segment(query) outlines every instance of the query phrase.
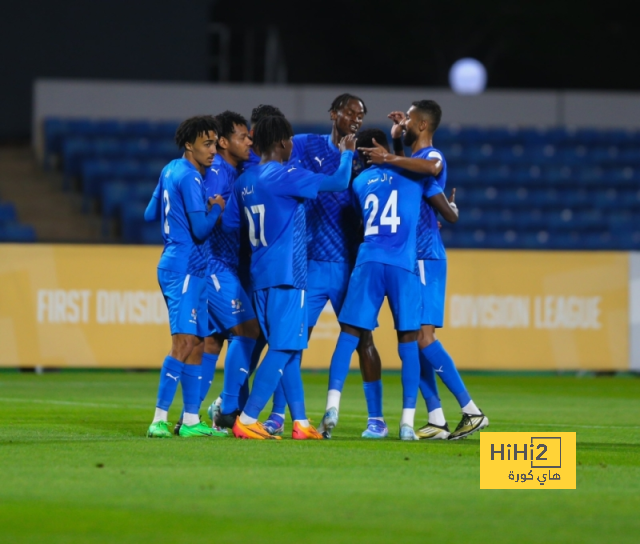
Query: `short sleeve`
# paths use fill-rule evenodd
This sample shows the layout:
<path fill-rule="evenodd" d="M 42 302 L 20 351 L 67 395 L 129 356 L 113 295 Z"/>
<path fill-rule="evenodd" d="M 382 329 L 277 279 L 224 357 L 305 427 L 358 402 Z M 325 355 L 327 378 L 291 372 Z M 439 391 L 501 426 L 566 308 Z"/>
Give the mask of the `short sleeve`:
<path fill-rule="evenodd" d="M 179 186 L 185 206 L 185 213 L 202 212 L 206 212 L 204 192 L 202 185 L 203 181 L 200 175 L 194 172 L 188 172 L 180 181 Z"/>

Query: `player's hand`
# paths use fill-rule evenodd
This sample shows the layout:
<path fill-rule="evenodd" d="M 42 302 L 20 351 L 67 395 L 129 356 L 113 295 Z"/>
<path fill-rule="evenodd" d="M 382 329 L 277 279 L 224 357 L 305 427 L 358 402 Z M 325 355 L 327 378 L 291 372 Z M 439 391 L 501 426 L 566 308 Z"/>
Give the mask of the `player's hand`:
<path fill-rule="evenodd" d="M 388 114 L 388 118 L 393 121 L 393 125 L 391 129 L 391 137 L 394 139 L 402 137 L 403 128 L 399 123 L 404 120 L 407 116 L 402 112 L 398 111 L 394 111 Z"/>
<path fill-rule="evenodd" d="M 362 152 L 369 161 L 374 164 L 384 164 L 385 160 L 391 154 L 383 146 L 376 142 L 375 137 L 372 141 L 375 147 L 370 148 L 366 148 L 362 147 L 357 149 Z"/>
<path fill-rule="evenodd" d="M 206 211 L 210 211 L 212 206 L 217 203 L 221 208 L 223 212 L 224 211 L 225 205 L 225 201 L 222 197 L 221 195 L 215 195 L 215 199 L 214 197 L 209 197 L 208 202 L 208 210 Z"/>
<path fill-rule="evenodd" d="M 339 149 L 341 153 L 347 150 L 355 151 L 356 147 L 356 134 L 349 134 L 341 139 L 339 145 Z"/>

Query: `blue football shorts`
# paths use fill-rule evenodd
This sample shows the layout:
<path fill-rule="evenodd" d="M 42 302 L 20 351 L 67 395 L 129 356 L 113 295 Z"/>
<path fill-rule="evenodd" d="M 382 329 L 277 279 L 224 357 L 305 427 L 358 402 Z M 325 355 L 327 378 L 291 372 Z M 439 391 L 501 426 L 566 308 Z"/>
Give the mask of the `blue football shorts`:
<path fill-rule="evenodd" d="M 346 295 L 352 268 L 349 262 L 333 262 L 308 260 L 307 282 L 308 286 L 307 292 L 308 320 L 311 327 L 315 326 L 328 301 L 330 301 L 336 316 L 340 314 Z"/>
<path fill-rule="evenodd" d="M 207 276 L 206 279 L 208 307 L 208 318 L 209 334 L 218 333 L 225 333 L 239 324 L 255 318 L 251 301 L 245 292 L 237 275 L 230 270 L 223 270 Z"/>
<path fill-rule="evenodd" d="M 421 325 L 431 325 L 437 328 L 442 328 L 444 323 L 445 299 L 447 268 L 447 259 L 441 260 L 422 260 L 418 261 L 418 265 L 420 278 L 420 290 L 422 297 L 422 306 Z"/>
<path fill-rule="evenodd" d="M 416 294 L 419 288 L 419 279 L 418 275 L 396 266 L 374 262 L 366 262 L 354 268 L 349 284 L 348 291 L 339 318 L 339 322 L 368 330 L 374 330 L 377 325 L 377 317 L 385 296 L 387 296 L 394 321 L 395 329 L 399 331 L 412 331 L 420 329 L 421 299 Z"/>
<path fill-rule="evenodd" d="M 279 286 L 254 291 L 253 298 L 256 315 L 270 348 L 278 350 L 301 350 L 307 348 L 308 322 L 305 291 L 287 286 Z"/>
<path fill-rule="evenodd" d="M 206 285 L 203 278 L 159 268 L 157 271 L 159 284 L 167 305 L 171 334 L 189 334 L 201 337 L 207 336 L 208 332 Z"/>

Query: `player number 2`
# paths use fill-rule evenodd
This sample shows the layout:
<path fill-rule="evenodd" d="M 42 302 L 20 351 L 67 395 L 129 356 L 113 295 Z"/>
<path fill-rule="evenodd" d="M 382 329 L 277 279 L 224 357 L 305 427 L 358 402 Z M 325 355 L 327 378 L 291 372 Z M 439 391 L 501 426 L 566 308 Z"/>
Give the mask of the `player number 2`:
<path fill-rule="evenodd" d="M 163 198 L 165 205 L 165 211 L 164 231 L 165 235 L 170 233 L 170 229 L 168 220 L 168 216 L 170 209 L 170 207 L 169 194 L 167 190 L 164 190 L 163 194 Z"/>
<path fill-rule="evenodd" d="M 265 236 L 264 231 L 265 211 L 265 207 L 262 203 L 257 205 L 251 206 L 251 209 L 245 207 L 245 213 L 248 220 L 249 230 L 249 237 L 251 244 L 257 248 L 260 243 L 264 246 L 268 246 Z M 256 236 L 256 227 L 253 216 L 255 214 L 259 215 L 259 240 Z"/>
<path fill-rule="evenodd" d="M 390 195 L 382 211 L 380 218 L 379 225 L 391 226 L 391 233 L 396 233 L 398 226 L 401 222 L 400 218 L 397 214 L 397 190 L 393 190 Z M 365 210 L 372 208 L 372 209 L 366 224 L 365 236 L 379 234 L 379 227 L 374 224 L 379 208 L 379 198 L 374 194 L 369 194 L 365 202 Z"/>

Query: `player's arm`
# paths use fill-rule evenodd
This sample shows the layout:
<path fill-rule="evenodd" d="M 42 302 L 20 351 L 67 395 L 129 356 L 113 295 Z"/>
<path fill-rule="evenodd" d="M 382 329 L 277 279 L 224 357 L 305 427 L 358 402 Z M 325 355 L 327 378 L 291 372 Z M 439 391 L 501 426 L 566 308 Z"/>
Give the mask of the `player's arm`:
<path fill-rule="evenodd" d="M 224 200 L 219 194 L 214 198 L 209 196 L 206 208 L 202 198 L 202 189 L 191 173 L 180 180 L 179 189 L 181 191 L 192 235 L 200 241 L 204 241 L 211 233 L 224 208 Z"/>
<path fill-rule="evenodd" d="M 405 156 L 404 150 L 404 146 L 402 140 L 402 134 L 403 130 L 400 122 L 405 119 L 406 115 L 402 112 L 398 111 L 393 111 L 387 117 L 393 121 L 393 125 L 391 129 L 391 133 L 393 148 L 395 155 L 403 157 Z"/>
<path fill-rule="evenodd" d="M 208 201 L 209 213 L 201 211 L 188 212 L 188 216 L 192 234 L 199 240 L 203 241 L 207 239 L 211 233 L 224 209 L 225 203 L 224 199 L 219 194 L 214 197 L 209 197 Z"/>
<path fill-rule="evenodd" d="M 456 189 L 454 188 L 448 200 L 443 192 L 439 192 L 433 195 L 425 197 L 431 206 L 438 211 L 443 218 L 448 222 L 453 223 L 457 222 L 459 218 L 459 211 L 455 202 L 455 195 Z"/>
<path fill-rule="evenodd" d="M 144 213 L 144 217 L 145 221 L 149 222 L 156 221 L 161 219 L 161 199 L 160 197 L 161 185 L 159 182 L 155 189 L 146 209 Z"/>
<path fill-rule="evenodd" d="M 291 165 L 286 171 L 286 181 L 273 190 L 281 194 L 298 198 L 315 199 L 318 192 L 328 192 L 341 191 L 347 189 L 349 185 L 355 147 L 355 135 L 348 135 L 341 140 L 339 148 L 342 153 L 338 169 L 331 175 L 319 174 Z"/>
<path fill-rule="evenodd" d="M 374 148 L 357 148 L 361 151 L 370 159 L 373 164 L 391 164 L 399 168 L 402 168 L 415 173 L 432 176 L 438 176 L 442 170 L 443 166 L 442 159 L 437 157 L 424 159 L 422 158 L 411 158 L 389 153 L 383 146 L 379 144 L 373 138 Z"/>
<path fill-rule="evenodd" d="M 339 145 L 341 153 L 340 163 L 338 169 L 331 175 L 323 175 L 324 179 L 320 181 L 319 192 L 323 192 L 342 191 L 348 188 L 351 176 L 356 141 L 354 133 L 342 138 Z"/>
<path fill-rule="evenodd" d="M 221 227 L 224 231 L 228 233 L 236 231 L 240 228 L 241 224 L 240 213 L 236 192 L 232 190 L 225 204 L 224 213 L 222 216 Z"/>

